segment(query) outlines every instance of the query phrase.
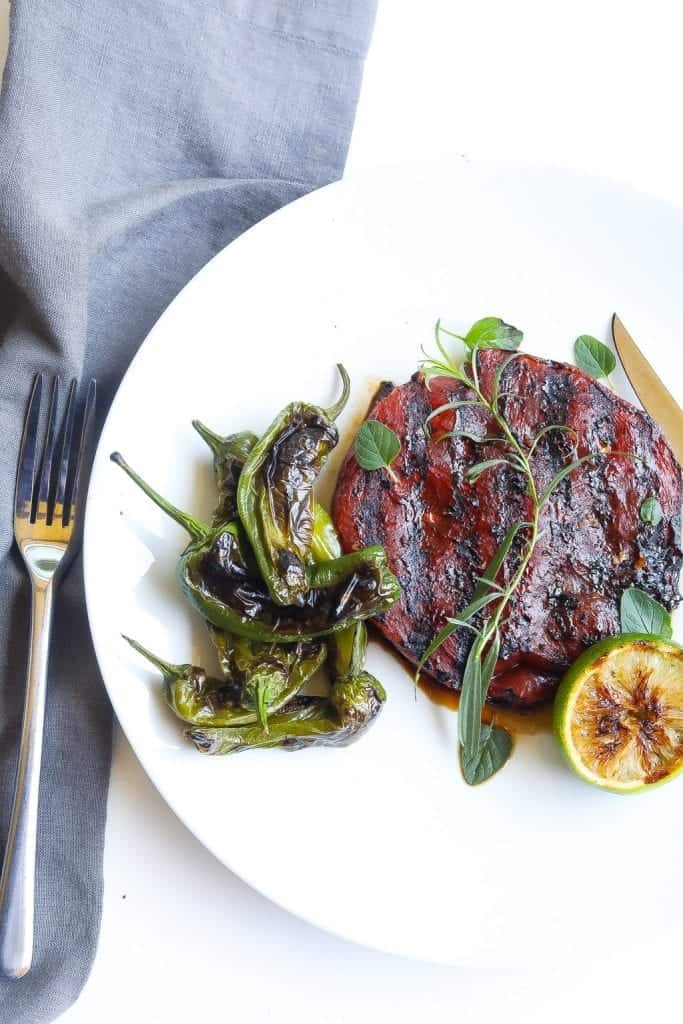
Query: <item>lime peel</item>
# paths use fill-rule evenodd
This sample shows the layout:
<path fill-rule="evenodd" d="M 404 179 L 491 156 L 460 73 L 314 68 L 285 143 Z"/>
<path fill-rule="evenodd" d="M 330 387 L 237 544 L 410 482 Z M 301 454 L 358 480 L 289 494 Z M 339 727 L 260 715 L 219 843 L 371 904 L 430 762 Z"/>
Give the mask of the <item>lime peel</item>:
<path fill-rule="evenodd" d="M 554 730 L 568 763 L 582 779 L 602 789 L 623 794 L 648 790 L 671 780 L 683 771 L 683 650 L 672 641 L 643 634 L 624 634 L 604 640 L 585 651 L 567 672 L 559 688 L 554 707 Z"/>

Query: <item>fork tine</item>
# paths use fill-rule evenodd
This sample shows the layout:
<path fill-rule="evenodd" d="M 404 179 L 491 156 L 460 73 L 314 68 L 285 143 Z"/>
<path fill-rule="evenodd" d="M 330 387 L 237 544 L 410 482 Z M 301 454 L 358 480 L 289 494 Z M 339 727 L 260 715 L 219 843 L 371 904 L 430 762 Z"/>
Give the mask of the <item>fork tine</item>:
<path fill-rule="evenodd" d="M 44 518 L 47 523 L 51 522 L 52 512 L 48 502 L 55 436 L 59 394 L 59 378 L 54 376 L 50 395 L 47 428 L 41 462 L 39 478 L 35 490 L 31 521 Z"/>
<path fill-rule="evenodd" d="M 64 508 L 63 523 L 66 527 L 74 520 L 78 509 L 78 498 L 84 464 L 84 455 L 88 445 L 94 422 L 94 416 L 96 397 L 96 380 L 90 379 L 83 415 L 78 448 L 75 454 L 75 464 L 71 494 L 68 506 Z"/>
<path fill-rule="evenodd" d="M 63 426 L 62 431 L 58 470 L 55 488 L 54 500 L 50 503 L 52 515 L 56 514 L 62 518 L 65 503 L 68 469 L 75 415 L 75 395 L 77 382 L 75 378 L 70 383 Z M 60 513 L 59 506 L 63 509 Z"/>
<path fill-rule="evenodd" d="M 42 374 L 38 373 L 35 377 L 25 421 L 17 469 L 15 492 L 15 518 L 30 518 L 31 511 L 37 434 L 40 410 L 42 386 Z"/>

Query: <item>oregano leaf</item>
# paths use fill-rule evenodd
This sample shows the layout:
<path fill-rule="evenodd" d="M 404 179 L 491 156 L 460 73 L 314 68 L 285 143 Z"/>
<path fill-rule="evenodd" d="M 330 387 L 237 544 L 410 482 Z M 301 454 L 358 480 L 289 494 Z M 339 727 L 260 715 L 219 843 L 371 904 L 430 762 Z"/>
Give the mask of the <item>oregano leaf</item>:
<path fill-rule="evenodd" d="M 664 607 L 646 593 L 638 588 L 627 588 L 622 594 L 620 605 L 621 633 L 643 633 L 666 639 L 671 639 L 673 633 L 670 614 Z"/>
<path fill-rule="evenodd" d="M 574 353 L 577 366 L 592 377 L 598 379 L 606 378 L 616 368 L 616 358 L 613 352 L 605 345 L 593 336 L 587 335 L 580 335 L 574 343 Z"/>
<path fill-rule="evenodd" d="M 510 755 L 512 747 L 512 739 L 508 732 L 499 726 L 491 725 L 482 725 L 481 729 L 479 746 L 477 750 L 471 757 L 467 757 L 461 747 L 461 767 L 464 779 L 470 786 L 478 785 L 494 775 L 506 762 Z"/>
<path fill-rule="evenodd" d="M 391 464 L 400 452 L 400 441 L 395 432 L 378 420 L 366 420 L 360 428 L 356 436 L 354 449 L 357 462 L 361 468 L 371 471 L 386 468 L 394 480 L 396 478 L 391 468 Z"/>
<path fill-rule="evenodd" d="M 656 497 L 652 495 L 645 499 L 640 508 L 640 517 L 643 522 L 649 523 L 655 526 L 661 522 L 663 516 L 663 512 L 660 504 Z"/>
<path fill-rule="evenodd" d="M 497 317 L 485 317 L 474 323 L 462 340 L 467 348 L 471 350 L 478 348 L 495 348 L 509 350 L 516 350 L 520 345 L 524 335 L 520 330 Z"/>

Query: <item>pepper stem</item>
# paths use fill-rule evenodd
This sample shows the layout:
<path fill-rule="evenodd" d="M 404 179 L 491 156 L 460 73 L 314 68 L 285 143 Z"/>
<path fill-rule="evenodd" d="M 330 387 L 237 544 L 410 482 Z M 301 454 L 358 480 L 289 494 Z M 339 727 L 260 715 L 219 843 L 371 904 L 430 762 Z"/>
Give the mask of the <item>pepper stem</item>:
<path fill-rule="evenodd" d="M 334 657 L 333 671 L 335 679 L 341 679 L 347 677 L 358 677 L 364 668 L 367 646 L 367 629 L 363 621 L 358 621 L 335 635 L 331 640 L 331 647 Z"/>
<path fill-rule="evenodd" d="M 171 504 L 149 485 L 128 465 L 119 452 L 113 452 L 110 456 L 111 460 L 126 472 L 127 474 L 153 502 L 175 521 L 186 530 L 189 535 L 195 540 L 204 540 L 210 532 L 209 527 Z"/>
<path fill-rule="evenodd" d="M 342 383 L 342 392 L 337 402 L 326 410 L 327 417 L 331 420 L 336 420 L 344 409 L 348 401 L 350 394 L 350 378 L 344 366 L 340 362 L 337 367 Z"/>
<path fill-rule="evenodd" d="M 192 421 L 192 426 L 211 449 L 214 455 L 218 454 L 221 447 L 225 439 L 209 429 L 200 421 L 196 419 Z"/>
<path fill-rule="evenodd" d="M 161 659 L 135 640 L 123 634 L 122 638 L 128 642 L 130 646 L 155 666 L 166 679 L 173 679 L 180 675 L 180 666 L 174 665 Z"/>
<path fill-rule="evenodd" d="M 256 695 L 256 711 L 258 719 L 265 733 L 269 734 L 267 705 L 266 700 L 268 689 L 267 681 L 264 679 L 260 679 L 257 684 Z"/>

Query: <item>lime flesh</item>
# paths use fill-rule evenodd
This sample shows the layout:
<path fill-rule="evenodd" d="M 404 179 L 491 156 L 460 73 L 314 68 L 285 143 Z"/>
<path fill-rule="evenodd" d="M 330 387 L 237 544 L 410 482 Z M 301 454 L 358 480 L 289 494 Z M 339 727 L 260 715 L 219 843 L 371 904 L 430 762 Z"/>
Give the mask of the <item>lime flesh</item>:
<path fill-rule="evenodd" d="M 607 639 L 586 650 L 568 671 L 559 687 L 554 706 L 554 729 L 569 764 L 581 778 L 604 789 L 621 793 L 642 791 L 670 780 L 683 770 L 683 650 L 671 641 L 640 634 L 628 634 Z"/>

